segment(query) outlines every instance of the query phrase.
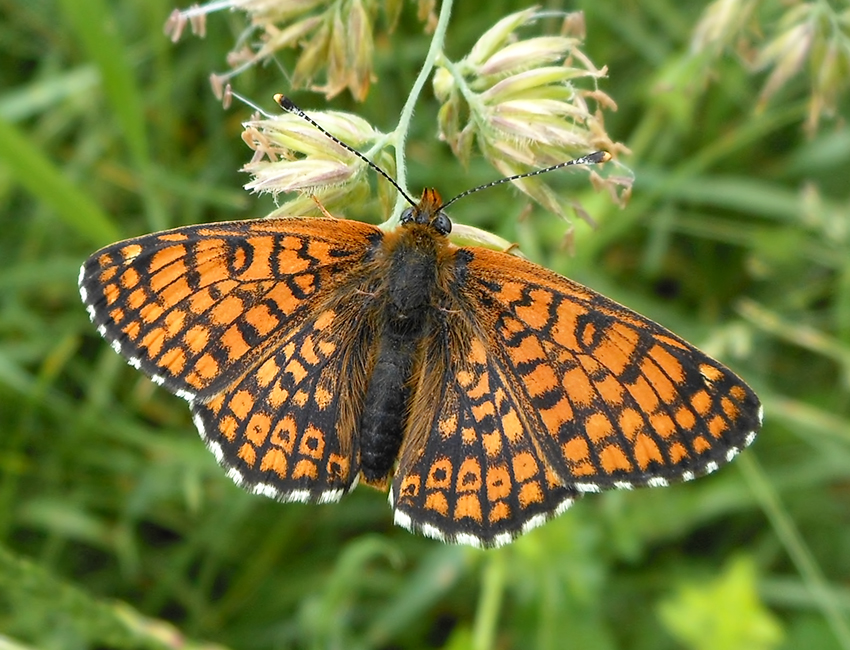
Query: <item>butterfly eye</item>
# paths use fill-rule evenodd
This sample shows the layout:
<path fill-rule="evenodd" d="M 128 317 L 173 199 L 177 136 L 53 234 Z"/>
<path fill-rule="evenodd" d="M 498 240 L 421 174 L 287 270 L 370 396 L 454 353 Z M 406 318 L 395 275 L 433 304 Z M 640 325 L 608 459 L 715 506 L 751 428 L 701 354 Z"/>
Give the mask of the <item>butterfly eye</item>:
<path fill-rule="evenodd" d="M 400 222 L 403 224 L 409 223 L 414 220 L 415 211 L 416 210 L 412 207 L 405 209 L 400 218 Z"/>
<path fill-rule="evenodd" d="M 433 221 L 433 226 L 440 234 L 445 235 L 449 234 L 452 229 L 452 223 L 448 216 L 444 212 L 439 212 Z"/>

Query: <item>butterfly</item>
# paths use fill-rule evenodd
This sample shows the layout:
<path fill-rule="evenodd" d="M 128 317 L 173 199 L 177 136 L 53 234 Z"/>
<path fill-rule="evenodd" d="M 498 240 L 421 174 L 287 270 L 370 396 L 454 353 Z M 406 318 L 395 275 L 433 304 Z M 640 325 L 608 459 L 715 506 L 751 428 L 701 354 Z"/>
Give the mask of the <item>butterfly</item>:
<path fill-rule="evenodd" d="M 452 225 L 437 191 L 429 188 L 392 231 L 347 219 L 287 217 L 188 226 L 118 242 L 95 253 L 82 266 L 79 283 L 82 300 L 99 333 L 134 367 L 187 402 L 200 435 L 232 480 L 247 490 L 283 501 L 335 502 L 359 482 L 388 491 L 395 523 L 438 540 L 482 547 L 501 546 L 567 509 L 581 494 L 616 488 L 668 485 L 712 472 L 752 442 L 761 424 L 762 410 L 754 392 L 734 373 L 660 325 L 571 280 L 515 255 L 483 248 L 457 246 L 448 239 Z"/>

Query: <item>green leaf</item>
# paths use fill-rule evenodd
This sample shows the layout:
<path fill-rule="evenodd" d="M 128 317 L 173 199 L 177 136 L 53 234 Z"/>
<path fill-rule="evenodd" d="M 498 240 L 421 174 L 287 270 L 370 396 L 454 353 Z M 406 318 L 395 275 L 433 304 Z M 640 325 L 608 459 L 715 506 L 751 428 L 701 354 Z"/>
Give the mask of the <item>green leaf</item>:
<path fill-rule="evenodd" d="M 37 198 L 53 209 L 64 222 L 96 245 L 104 245 L 119 238 L 118 231 L 109 218 L 84 192 L 80 191 L 28 137 L 12 125 L 0 118 L 0 155 L 7 164 L 7 168 L 21 185 Z"/>
<path fill-rule="evenodd" d="M 769 650 L 778 646 L 783 638 L 782 627 L 776 618 L 759 600 L 756 587 L 756 573 L 754 563 L 747 557 L 739 557 L 729 562 L 721 575 L 714 579 L 686 584 L 680 587 L 675 595 L 662 602 L 659 608 L 660 620 L 671 634 L 688 648 L 695 650 Z"/>

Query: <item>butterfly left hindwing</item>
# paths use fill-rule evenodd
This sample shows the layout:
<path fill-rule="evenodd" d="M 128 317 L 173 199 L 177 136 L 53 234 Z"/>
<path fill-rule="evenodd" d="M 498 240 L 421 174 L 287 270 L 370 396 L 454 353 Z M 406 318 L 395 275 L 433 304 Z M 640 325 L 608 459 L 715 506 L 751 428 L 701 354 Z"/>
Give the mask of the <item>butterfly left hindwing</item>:
<path fill-rule="evenodd" d="M 288 332 L 278 340 L 269 355 L 258 365 L 225 390 L 204 400 L 193 400 L 190 404 L 196 426 L 207 444 L 235 482 L 250 491 L 284 501 L 323 502 L 335 501 L 355 486 L 360 470 L 358 424 L 366 383 L 366 372 L 373 354 L 369 334 L 358 309 L 329 308 L 307 318 L 302 326 Z"/>

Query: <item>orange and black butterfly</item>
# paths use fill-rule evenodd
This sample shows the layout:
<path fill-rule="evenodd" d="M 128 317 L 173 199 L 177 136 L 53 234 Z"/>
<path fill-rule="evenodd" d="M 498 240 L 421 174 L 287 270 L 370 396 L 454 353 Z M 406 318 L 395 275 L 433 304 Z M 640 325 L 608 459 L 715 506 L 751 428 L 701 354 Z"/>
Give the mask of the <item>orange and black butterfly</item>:
<path fill-rule="evenodd" d="M 427 189 L 418 203 L 405 211 L 395 231 L 344 219 L 291 217 L 189 226 L 119 242 L 97 252 L 82 266 L 79 282 L 82 299 L 96 328 L 130 364 L 188 402 L 202 438 L 233 481 L 247 490 L 283 501 L 334 502 L 353 489 L 359 480 L 388 492 L 396 524 L 443 541 L 490 547 L 502 545 L 567 509 L 581 494 L 613 488 L 666 485 L 712 472 L 752 442 L 761 423 L 761 408 L 754 392 L 728 369 L 656 323 L 568 279 L 514 255 L 476 247 L 457 247 L 447 238 L 453 226 L 436 191 Z"/>

